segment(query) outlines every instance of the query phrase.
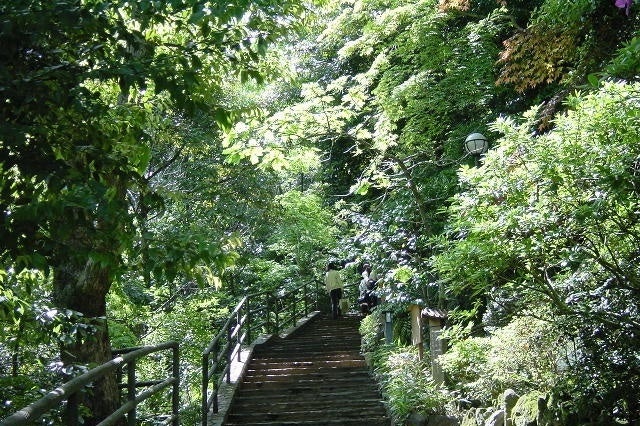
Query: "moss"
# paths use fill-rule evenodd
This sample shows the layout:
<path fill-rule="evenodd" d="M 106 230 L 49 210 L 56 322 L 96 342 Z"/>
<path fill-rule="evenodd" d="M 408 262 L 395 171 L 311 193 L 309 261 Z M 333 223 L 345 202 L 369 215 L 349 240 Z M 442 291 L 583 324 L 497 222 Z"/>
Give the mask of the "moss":
<path fill-rule="evenodd" d="M 537 425 L 537 420 L 539 416 L 539 399 L 544 398 L 544 394 L 538 391 L 534 391 L 521 396 L 518 400 L 513 409 L 512 416 L 514 426 L 532 426 Z"/>
<path fill-rule="evenodd" d="M 477 426 L 476 418 L 475 413 L 475 409 L 471 409 L 473 410 L 468 411 L 463 418 L 460 426 Z"/>

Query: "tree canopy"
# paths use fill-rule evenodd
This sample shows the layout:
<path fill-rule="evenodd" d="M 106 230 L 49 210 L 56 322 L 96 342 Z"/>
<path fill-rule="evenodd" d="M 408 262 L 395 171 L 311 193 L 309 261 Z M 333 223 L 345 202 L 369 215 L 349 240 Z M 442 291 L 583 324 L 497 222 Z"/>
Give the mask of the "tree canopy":
<path fill-rule="evenodd" d="M 448 376 L 443 389 L 450 398 L 478 398 L 488 405 L 510 386 L 523 393 L 543 391 L 558 424 L 633 422 L 639 419 L 638 310 L 638 219 L 640 16 L 631 1 L 410 0 L 238 1 L 5 0 L 0 6 L 0 330 L 0 376 L 11 392 L 27 401 L 37 397 L 38 383 L 51 383 L 111 358 L 111 346 L 134 345 L 189 335 L 195 346 L 207 344 L 207 326 L 218 323 L 238 297 L 254 291 L 280 289 L 300 280 L 319 279 L 328 259 L 352 266 L 370 262 L 381 278 L 378 291 L 401 324 L 410 304 L 448 309 L 452 350 L 443 364 Z M 117 395 L 114 379 L 98 386 L 89 407 L 97 420 L 112 408 Z M 490 150 L 479 159 L 463 151 L 464 137 L 477 131 L 489 138 Z M 197 349 L 187 351 L 187 389 L 196 389 Z M 556 345 L 557 349 L 536 359 L 524 347 Z M 512 342 L 516 361 L 507 361 L 502 340 Z M 354 284 L 361 277 L 348 267 L 343 277 Z"/>

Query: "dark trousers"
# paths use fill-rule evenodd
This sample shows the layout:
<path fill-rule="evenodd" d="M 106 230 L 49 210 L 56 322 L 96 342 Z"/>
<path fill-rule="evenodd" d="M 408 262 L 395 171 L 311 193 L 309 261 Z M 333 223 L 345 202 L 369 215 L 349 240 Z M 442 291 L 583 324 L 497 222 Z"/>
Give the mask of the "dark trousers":
<path fill-rule="evenodd" d="M 340 312 L 339 309 L 339 302 L 342 297 L 342 288 L 338 288 L 330 291 L 331 304 L 331 308 L 332 314 L 333 319 L 337 319 L 338 316 Z"/>

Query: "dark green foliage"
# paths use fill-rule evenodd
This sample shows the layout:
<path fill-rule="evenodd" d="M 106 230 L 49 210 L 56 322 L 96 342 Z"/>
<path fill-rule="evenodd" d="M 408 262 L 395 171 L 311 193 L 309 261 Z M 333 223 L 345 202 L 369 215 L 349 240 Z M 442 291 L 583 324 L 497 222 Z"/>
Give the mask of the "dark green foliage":
<path fill-rule="evenodd" d="M 637 85 L 608 84 L 597 93 L 571 99 L 572 111 L 557 119 L 556 129 L 547 135 L 534 138 L 526 131 L 530 122 L 519 126 L 510 121 L 497 125 L 505 134 L 498 149 L 490 154 L 482 168 L 462 172 L 466 190 L 458 195 L 451 211 L 450 241 L 437 258 L 436 265 L 451 289 L 466 294 L 470 291 L 503 301 L 491 309 L 508 317 L 522 308 L 534 309 L 577 343 L 576 351 L 568 363 L 571 372 L 568 381 L 559 385 L 559 390 L 569 388 L 575 414 L 596 420 L 601 414 L 631 420 L 636 419 L 638 408 L 634 398 L 623 395 L 622 386 L 628 391 L 637 386 L 638 364 L 633 355 L 638 348 L 638 272 L 636 266 L 638 239 L 637 197 L 635 167 L 639 153 L 635 141 L 638 129 Z M 620 114 L 610 114 L 610 105 L 615 105 Z M 580 142 L 590 140 L 590 146 Z M 541 314 L 549 308 L 551 314 Z M 460 268 L 461 263 L 471 267 Z"/>
<path fill-rule="evenodd" d="M 525 392 L 532 382 L 551 394 L 550 407 L 569 424 L 638 419 L 638 359 L 638 211 L 637 86 L 607 82 L 609 77 L 638 80 L 638 16 L 635 3 L 628 16 L 611 2 L 414 0 L 366 0 L 321 2 L 306 9 L 297 1 L 234 2 L 158 1 L 4 1 L 0 7 L 0 228 L 0 351 L 11 392 L 35 398 L 35 377 L 51 362 L 67 362 L 69 352 L 88 364 L 108 358 L 107 323 L 113 344 L 126 345 L 188 336 L 193 346 L 185 350 L 185 387 L 195 393 L 197 354 L 236 297 L 252 291 L 271 290 L 318 277 L 330 256 L 351 261 L 345 273 L 355 284 L 358 266 L 369 260 L 382 278 L 379 285 L 387 307 L 401 320 L 409 302 L 454 309 L 452 321 L 475 320 L 474 334 L 489 326 L 508 331 L 514 315 L 523 311 L 543 318 L 560 337 L 576 343 L 563 371 L 531 381 L 526 356 L 518 358 L 524 373 L 514 381 L 510 370 L 493 369 L 481 386 L 493 396 L 510 384 Z M 411 369 L 403 362 L 385 372 L 401 418 L 416 404 L 428 412 L 439 412 L 445 399 L 435 396 L 421 365 Z M 482 162 L 464 154 L 461 143 L 471 131 L 488 135 L 492 150 Z M 294 28 L 305 38 L 269 57 L 266 46 Z M 459 356 L 460 365 L 483 364 L 477 346 Z M 453 388 L 466 392 L 477 377 L 464 371 Z M 401 386 L 415 376 L 427 393 Z M 513 345 L 540 341 L 515 332 Z M 401 340 L 409 338 L 406 320 L 396 323 Z M 569 96 L 588 81 L 592 95 Z M 64 346 L 61 360 L 52 355 L 55 343 Z M 268 76 L 279 76 L 278 84 L 262 86 Z M 388 359 L 412 357 L 388 353 Z"/>
<path fill-rule="evenodd" d="M 8 285 L 3 275 L 36 269 L 51 273 L 52 288 L 38 297 L 47 297 L 52 328 L 59 333 L 61 361 L 67 365 L 106 362 L 110 357 L 105 298 L 115 280 L 127 273 L 150 288 L 153 271 L 158 287 L 180 276 L 219 285 L 219 275 L 234 259 L 238 241 L 228 222 L 208 234 L 202 224 L 216 217 L 191 199 L 180 198 L 179 191 L 157 178 L 161 172 L 182 172 L 193 164 L 185 180 L 197 175 L 210 181 L 187 188 L 192 191 L 218 185 L 229 177 L 218 174 L 201 158 L 190 163 L 182 159 L 219 140 L 211 128 L 228 128 L 234 114 L 224 100 L 222 88 L 235 74 L 242 80 L 263 78 L 256 66 L 267 44 L 290 29 L 302 6 L 296 1 L 261 2 L 243 1 L 231 5 L 179 0 L 164 2 L 85 1 L 8 1 L 0 4 L 0 58 L 3 65 L 0 75 L 0 212 L 0 262 L 3 271 L 2 292 L 9 306 L 2 306 L 2 320 L 11 324 L 33 321 L 34 311 L 25 311 L 32 293 L 22 282 Z M 118 393 L 111 377 L 95 390 L 91 410 L 98 419 L 111 409 Z M 167 211 L 179 212 L 163 223 L 148 223 Z M 191 118 L 203 123 L 202 127 L 184 131 Z M 133 341 L 124 329 L 115 333 L 124 343 Z M 206 165 L 206 174 L 196 170 L 198 165 Z M 193 273 L 200 267 L 205 273 Z"/>

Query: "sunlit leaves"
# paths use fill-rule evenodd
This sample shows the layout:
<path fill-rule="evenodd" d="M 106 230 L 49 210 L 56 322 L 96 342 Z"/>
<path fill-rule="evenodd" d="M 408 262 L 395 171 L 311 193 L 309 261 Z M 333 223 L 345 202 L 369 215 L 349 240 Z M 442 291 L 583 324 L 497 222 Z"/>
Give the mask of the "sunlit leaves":
<path fill-rule="evenodd" d="M 640 74 L 640 37 L 634 37 L 623 45 L 606 69 L 607 73 L 613 76 L 631 79 L 637 79 Z"/>
<path fill-rule="evenodd" d="M 577 94 L 569 100 L 571 110 L 556 119 L 556 127 L 551 133 L 538 136 L 529 135 L 531 120 L 521 125 L 507 119 L 496 124 L 505 134 L 497 148 L 489 152 L 482 167 L 461 171 L 466 189 L 456 198 L 451 210 L 452 218 L 449 237 L 435 263 L 448 285 L 458 291 L 472 289 L 500 299 L 498 314 L 509 315 L 525 306 L 550 309 L 558 318 L 550 318 L 574 337 L 582 339 L 581 345 L 592 348 L 604 339 L 603 335 L 591 335 L 590 329 L 598 328 L 614 335 L 628 333 L 637 342 L 638 325 L 628 307 L 637 305 L 636 297 L 639 286 L 637 263 L 639 238 L 637 179 L 635 165 L 640 154 L 637 142 L 640 86 L 607 83 L 597 92 L 585 95 Z M 576 362 L 576 370 L 595 369 L 608 372 L 599 385 L 624 380 L 617 372 L 621 362 L 604 362 L 599 355 L 587 353 Z M 625 376 L 637 374 L 633 344 L 608 342 L 606 351 L 614 358 L 624 359 Z M 607 398 L 623 398 L 616 390 L 606 391 L 601 387 L 599 392 Z M 584 391 L 586 401 L 593 394 Z"/>
<path fill-rule="evenodd" d="M 410 281 L 414 274 L 414 271 L 410 268 L 406 266 L 401 266 L 396 269 L 392 271 L 393 277 L 393 279 L 401 283 L 406 283 Z"/>
<path fill-rule="evenodd" d="M 577 30 L 565 27 L 551 29 L 539 26 L 528 28 L 505 41 L 505 49 L 501 55 L 500 61 L 505 64 L 497 81 L 500 84 L 513 84 L 516 89 L 522 92 L 529 88 L 535 87 L 543 83 L 549 84 L 557 81 L 568 72 L 566 68 L 572 61 L 576 48 Z"/>
<path fill-rule="evenodd" d="M 350 189 L 350 193 L 356 194 L 359 195 L 366 195 L 368 191 L 371 186 L 371 183 L 367 180 L 362 180 L 353 185 Z"/>

